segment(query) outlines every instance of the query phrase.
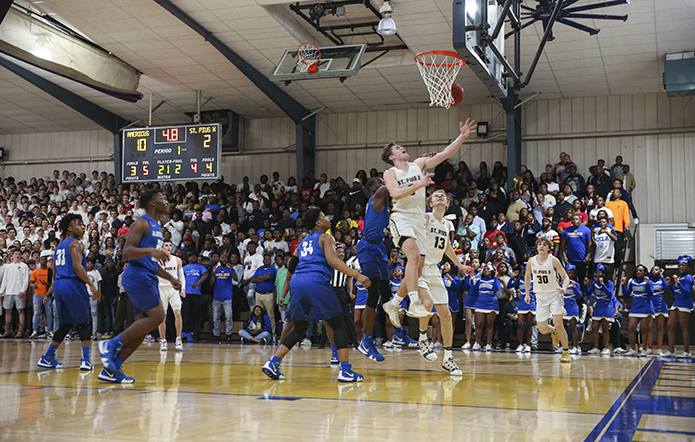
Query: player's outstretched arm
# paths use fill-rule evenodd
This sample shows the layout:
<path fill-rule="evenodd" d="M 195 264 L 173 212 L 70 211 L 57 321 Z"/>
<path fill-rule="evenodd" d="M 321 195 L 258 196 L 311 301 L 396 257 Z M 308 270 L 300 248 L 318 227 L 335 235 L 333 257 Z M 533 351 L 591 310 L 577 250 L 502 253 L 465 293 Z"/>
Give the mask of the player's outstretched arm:
<path fill-rule="evenodd" d="M 156 259 L 160 264 L 165 265 L 168 258 L 165 251 L 153 248 L 144 248 L 138 247 L 143 236 L 149 232 L 149 224 L 147 220 L 143 218 L 139 218 L 132 226 L 123 249 L 123 257 L 128 260 L 141 258 L 149 255 Z"/>
<path fill-rule="evenodd" d="M 465 140 L 477 127 L 475 120 L 467 119 L 465 124 L 461 122 L 459 124 L 460 134 L 453 142 L 442 151 L 432 157 L 426 158 L 417 158 L 416 163 L 420 162 L 423 164 L 417 164 L 424 170 L 435 167 L 452 156 L 461 146 Z"/>
<path fill-rule="evenodd" d="M 426 187 L 429 185 L 434 183 L 431 177 L 434 174 L 424 174 L 423 178 L 420 181 L 409 187 L 399 188 L 398 184 L 395 177 L 395 172 L 392 170 L 388 170 L 384 172 L 384 180 L 387 189 L 393 199 L 398 200 L 408 196 L 412 194 L 421 187 Z"/>
<path fill-rule="evenodd" d="M 322 234 L 319 239 L 319 244 L 322 248 L 328 264 L 335 269 L 347 275 L 356 279 L 367 289 L 371 284 L 370 279 L 353 269 L 352 269 L 344 262 L 339 258 L 335 250 L 335 240 L 332 235 Z"/>

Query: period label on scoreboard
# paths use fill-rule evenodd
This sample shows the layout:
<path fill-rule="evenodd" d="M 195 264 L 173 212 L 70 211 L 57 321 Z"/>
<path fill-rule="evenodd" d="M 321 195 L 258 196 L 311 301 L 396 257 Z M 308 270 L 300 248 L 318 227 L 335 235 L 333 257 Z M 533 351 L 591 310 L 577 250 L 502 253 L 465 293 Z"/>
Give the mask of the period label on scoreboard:
<path fill-rule="evenodd" d="M 168 180 L 187 180 L 206 179 L 213 180 L 219 178 L 221 124 L 190 125 L 128 129 L 123 131 L 123 153 L 122 182 L 142 182 Z"/>

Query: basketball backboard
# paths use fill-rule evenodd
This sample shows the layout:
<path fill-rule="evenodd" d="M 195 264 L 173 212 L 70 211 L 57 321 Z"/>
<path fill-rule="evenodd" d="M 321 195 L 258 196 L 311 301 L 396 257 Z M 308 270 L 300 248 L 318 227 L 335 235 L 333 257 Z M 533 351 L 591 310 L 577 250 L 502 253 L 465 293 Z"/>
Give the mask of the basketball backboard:
<path fill-rule="evenodd" d="M 502 7 L 497 0 L 462 0 L 453 2 L 453 45 L 456 50 L 474 72 L 488 88 L 496 99 L 504 99 L 507 95 L 507 79 L 504 73 L 506 59 L 504 55 L 504 32 L 499 32 L 492 44 L 486 44 L 481 37 L 484 32 L 492 32 L 500 19 L 504 20 Z"/>
<path fill-rule="evenodd" d="M 341 81 L 348 77 L 356 75 L 361 67 L 361 58 L 366 48 L 366 44 L 360 44 L 356 45 L 350 45 L 326 47 L 319 48 L 321 52 L 321 58 L 318 64 L 318 71 L 315 73 L 302 72 L 298 64 L 297 49 L 289 49 L 285 51 L 279 63 L 274 69 L 270 76 L 271 81 L 282 82 L 328 78 L 340 78 Z"/>

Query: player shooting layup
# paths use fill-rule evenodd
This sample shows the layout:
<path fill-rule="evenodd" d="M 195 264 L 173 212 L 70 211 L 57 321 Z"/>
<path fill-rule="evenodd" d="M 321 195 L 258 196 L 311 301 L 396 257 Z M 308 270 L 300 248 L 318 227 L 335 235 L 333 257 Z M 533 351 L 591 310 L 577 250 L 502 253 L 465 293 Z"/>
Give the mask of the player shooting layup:
<path fill-rule="evenodd" d="M 465 124 L 460 122 L 460 135 L 441 152 L 431 157 L 422 157 L 408 163 L 409 155 L 405 148 L 392 142 L 385 146 L 382 152 L 382 160 L 394 166 L 384 172 L 385 184 L 393 200 L 393 209 L 391 214 L 390 229 L 395 244 L 405 252 L 407 260 L 403 282 L 397 294 L 388 302 L 384 304 L 384 309 L 394 326 L 400 327 L 398 309 L 406 291 L 411 301 L 408 316 L 421 318 L 433 315 L 423 305 L 418 296 L 418 279 L 422 272 L 426 247 L 425 238 L 425 223 L 426 187 L 433 183 L 431 173 L 425 174 L 425 170 L 432 168 L 451 157 L 458 150 L 465 140 L 477 127 L 474 120 L 467 119 Z"/>

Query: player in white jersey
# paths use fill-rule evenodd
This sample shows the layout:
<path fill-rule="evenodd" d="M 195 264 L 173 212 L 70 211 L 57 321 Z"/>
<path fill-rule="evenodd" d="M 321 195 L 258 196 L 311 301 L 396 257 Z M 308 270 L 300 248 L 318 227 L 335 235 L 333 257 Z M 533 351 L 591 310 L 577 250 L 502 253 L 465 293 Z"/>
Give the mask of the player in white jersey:
<path fill-rule="evenodd" d="M 438 266 L 445 254 L 464 273 L 472 273 L 473 269 L 460 263 L 449 241 L 450 233 L 453 229 L 452 223 L 443 216 L 450 205 L 445 191 L 437 190 L 429 197 L 429 205 L 433 212 L 426 214 L 425 231 L 425 253 L 422 275 L 418 280 L 419 294 L 425 308 L 431 311 L 433 303 L 440 320 L 444 349 L 444 357 L 442 368 L 447 371 L 453 376 L 462 376 L 462 372 L 455 363 L 452 355 L 453 327 L 451 313 L 448 307 L 449 301 L 448 291 L 444 285 L 441 272 Z M 429 318 L 420 318 L 419 335 L 418 345 L 423 356 L 426 360 L 432 361 L 437 358 L 427 338 L 427 329 Z"/>
<path fill-rule="evenodd" d="M 181 298 L 185 298 L 185 278 L 181 259 L 171 254 L 172 248 L 172 242 L 169 240 L 164 240 L 162 246 L 162 250 L 166 252 L 168 257 L 166 264 L 164 268 L 167 272 L 180 281 L 182 285 L 181 292 L 177 291 L 168 280 L 158 277 L 161 303 L 166 316 L 169 304 L 174 312 L 176 332 L 176 337 L 175 346 L 176 350 L 183 350 L 183 345 L 181 340 L 182 326 L 181 308 L 182 304 Z M 166 319 L 159 325 L 160 341 L 160 351 L 167 351 L 166 330 Z"/>
<path fill-rule="evenodd" d="M 409 162 L 409 155 L 405 148 L 395 143 L 390 143 L 382 150 L 382 160 L 394 166 L 384 172 L 384 182 L 393 200 L 393 208 L 391 212 L 390 229 L 395 244 L 405 252 L 407 259 L 403 281 L 398 293 L 388 302 L 384 304 L 384 309 L 396 327 L 400 326 L 398 315 L 399 304 L 407 293 L 411 301 L 408 315 L 420 318 L 428 318 L 433 314 L 423 306 L 418 294 L 418 279 L 422 272 L 425 251 L 428 246 L 425 242 L 425 233 L 424 229 L 425 217 L 426 193 L 425 188 L 432 183 L 431 173 L 423 173 L 428 169 L 433 168 L 453 155 L 458 150 L 465 140 L 476 128 L 475 121 L 467 119 L 465 124 L 459 123 L 460 134 L 450 145 L 436 155 L 418 158 L 413 162 Z"/>
<path fill-rule="evenodd" d="M 526 291 L 525 302 L 530 304 L 530 284 L 533 279 L 534 291 L 536 298 L 536 313 L 537 325 L 540 333 L 551 334 L 553 345 L 562 344 L 562 353 L 561 362 L 571 362 L 568 344 L 568 337 L 563 324 L 563 319 L 566 312 L 564 308 L 564 295 L 568 288 L 570 280 L 564 268 L 558 259 L 549 253 L 553 244 L 548 238 L 537 238 L 536 245 L 537 255 L 529 259 L 526 269 L 524 282 Z M 561 288 L 558 282 L 558 274 L 564 282 Z M 556 327 L 547 324 L 551 316 Z"/>

